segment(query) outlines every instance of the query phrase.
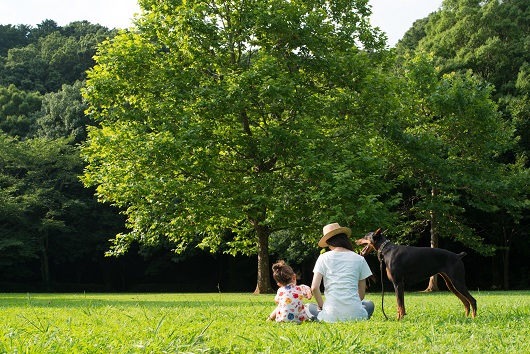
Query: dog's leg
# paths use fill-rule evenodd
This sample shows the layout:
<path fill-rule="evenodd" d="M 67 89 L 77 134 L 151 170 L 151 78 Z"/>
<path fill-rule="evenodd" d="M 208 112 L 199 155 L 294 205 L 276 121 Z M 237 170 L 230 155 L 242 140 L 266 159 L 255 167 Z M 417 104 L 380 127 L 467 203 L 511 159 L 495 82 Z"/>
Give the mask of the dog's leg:
<path fill-rule="evenodd" d="M 456 285 L 453 280 L 448 274 L 444 273 L 439 273 L 443 278 L 449 290 L 458 297 L 463 304 L 464 304 L 466 317 L 468 317 L 470 310 L 470 305 L 472 309 L 472 318 L 476 317 L 476 301 L 471 295 L 468 291 L 464 283 L 460 281 L 456 281 Z"/>
<path fill-rule="evenodd" d="M 406 314 L 405 310 L 404 297 L 404 282 L 403 281 L 394 283 L 395 293 L 396 293 L 397 307 L 398 314 L 397 316 L 397 320 L 399 320 L 403 318 Z"/>
<path fill-rule="evenodd" d="M 459 299 L 463 304 L 465 308 L 466 317 L 469 316 L 470 308 L 470 303 L 467 298 L 456 289 L 451 279 L 447 274 L 443 273 L 438 273 L 441 275 L 445 282 L 448 288 L 453 294 L 459 298 Z"/>
<path fill-rule="evenodd" d="M 466 286 L 464 281 L 460 279 L 453 279 L 453 284 L 456 290 L 466 299 L 469 304 L 466 309 L 466 316 L 470 315 L 469 314 L 469 305 L 471 306 L 472 312 L 472 317 L 475 318 L 476 316 L 477 309 L 476 300 L 469 292 Z"/>

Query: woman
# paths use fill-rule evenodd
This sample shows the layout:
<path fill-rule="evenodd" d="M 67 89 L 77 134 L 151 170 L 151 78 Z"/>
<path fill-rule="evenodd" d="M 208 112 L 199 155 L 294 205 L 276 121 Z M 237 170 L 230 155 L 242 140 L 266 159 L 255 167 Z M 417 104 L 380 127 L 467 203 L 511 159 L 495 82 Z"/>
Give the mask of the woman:
<path fill-rule="evenodd" d="M 321 254 L 317 260 L 314 269 L 314 273 L 311 288 L 314 297 L 318 305 L 318 310 L 314 304 L 310 308 L 312 314 L 318 316 L 318 320 L 328 322 L 347 321 L 369 319 L 374 310 L 374 303 L 369 300 L 363 301 L 366 289 L 366 280 L 372 273 L 365 259 L 353 251 L 353 246 L 350 240 L 351 230 L 336 223 L 326 225 L 323 229 L 323 236 L 317 244 L 321 247 L 328 247 L 332 251 Z M 322 279 L 324 283 L 326 301 L 324 303 L 320 289 Z"/>

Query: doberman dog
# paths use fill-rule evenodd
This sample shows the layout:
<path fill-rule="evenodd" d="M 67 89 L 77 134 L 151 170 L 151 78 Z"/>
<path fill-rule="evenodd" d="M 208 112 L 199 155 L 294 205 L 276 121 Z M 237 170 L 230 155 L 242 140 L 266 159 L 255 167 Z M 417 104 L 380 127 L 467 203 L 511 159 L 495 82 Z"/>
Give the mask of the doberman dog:
<path fill-rule="evenodd" d="M 377 231 L 368 233 L 362 238 L 356 241 L 357 245 L 366 245 L 360 254 L 364 256 L 372 251 L 376 251 L 379 259 L 384 261 L 388 278 L 393 283 L 397 299 L 398 321 L 405 316 L 404 294 L 404 285 L 411 285 L 437 274 L 441 275 L 450 291 L 456 295 L 464 304 L 466 316 L 469 316 L 470 306 L 472 310 L 472 317 L 476 317 L 476 301 L 469 292 L 465 283 L 465 269 L 461 258 L 465 256 L 465 251 L 458 254 L 440 248 L 404 246 L 393 244 L 384 237 L 384 233 L 379 228 Z"/>

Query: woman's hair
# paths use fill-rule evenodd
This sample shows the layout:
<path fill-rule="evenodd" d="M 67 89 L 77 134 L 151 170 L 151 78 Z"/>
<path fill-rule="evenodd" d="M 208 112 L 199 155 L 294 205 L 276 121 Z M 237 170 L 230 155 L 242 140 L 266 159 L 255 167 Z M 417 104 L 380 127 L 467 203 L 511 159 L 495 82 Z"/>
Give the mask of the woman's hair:
<path fill-rule="evenodd" d="M 335 235 L 328 239 L 326 242 L 328 246 L 338 247 L 342 247 L 352 251 L 354 250 L 353 245 L 347 235 L 343 233 L 342 233 Z"/>
<path fill-rule="evenodd" d="M 272 268 L 273 272 L 273 277 L 275 281 L 279 284 L 283 285 L 287 285 L 292 282 L 293 275 L 295 275 L 293 269 L 282 260 L 280 260 L 276 262 L 278 263 L 273 264 Z"/>

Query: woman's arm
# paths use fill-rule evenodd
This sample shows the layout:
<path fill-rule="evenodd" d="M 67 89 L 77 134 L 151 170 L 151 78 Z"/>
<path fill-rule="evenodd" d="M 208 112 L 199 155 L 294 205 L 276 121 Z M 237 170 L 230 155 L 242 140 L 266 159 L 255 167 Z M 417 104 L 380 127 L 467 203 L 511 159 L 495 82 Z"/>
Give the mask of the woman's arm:
<path fill-rule="evenodd" d="M 311 286 L 311 290 L 313 294 L 314 299 L 317 301 L 318 308 L 322 310 L 323 302 L 322 295 L 320 290 L 320 286 L 323 276 L 321 273 L 315 272 L 313 278 Z"/>
<path fill-rule="evenodd" d="M 365 296 L 366 290 L 366 279 L 365 279 L 358 281 L 358 293 L 361 300 L 363 300 Z"/>

